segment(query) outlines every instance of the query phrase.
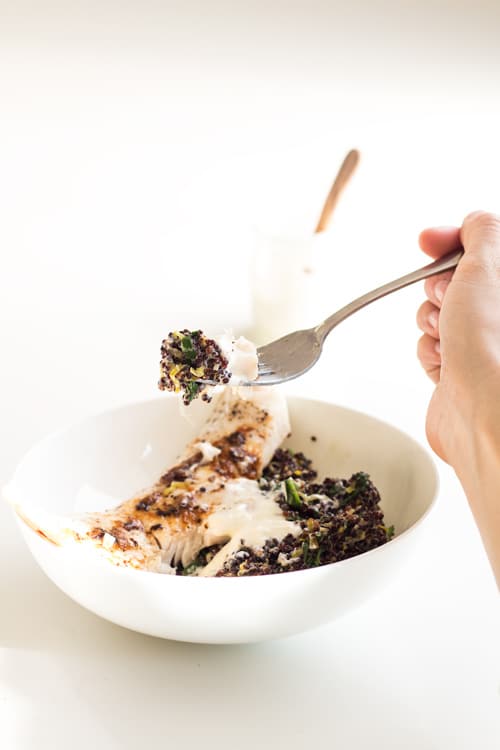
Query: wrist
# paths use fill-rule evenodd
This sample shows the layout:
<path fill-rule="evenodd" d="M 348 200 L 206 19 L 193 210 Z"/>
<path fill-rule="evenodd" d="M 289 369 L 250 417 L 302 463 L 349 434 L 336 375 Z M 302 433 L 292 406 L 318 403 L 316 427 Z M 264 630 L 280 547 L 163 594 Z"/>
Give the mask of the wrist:
<path fill-rule="evenodd" d="M 484 545 L 500 588 L 500 509 L 499 494 L 500 472 L 500 433 L 499 422 L 482 414 L 471 424 L 464 447 L 461 458 L 453 467 L 461 483 L 483 540 Z"/>
<path fill-rule="evenodd" d="M 460 371 L 460 377 L 453 377 L 448 368 L 442 367 L 441 381 L 438 387 L 443 404 L 441 429 L 443 434 L 447 436 L 446 442 L 448 450 L 447 460 L 455 469 L 457 474 L 468 471 L 485 452 L 491 453 L 495 446 L 500 446 L 500 401 L 498 397 L 500 390 L 500 362 L 498 368 L 490 368 L 489 377 L 479 378 L 471 361 L 470 366 Z"/>

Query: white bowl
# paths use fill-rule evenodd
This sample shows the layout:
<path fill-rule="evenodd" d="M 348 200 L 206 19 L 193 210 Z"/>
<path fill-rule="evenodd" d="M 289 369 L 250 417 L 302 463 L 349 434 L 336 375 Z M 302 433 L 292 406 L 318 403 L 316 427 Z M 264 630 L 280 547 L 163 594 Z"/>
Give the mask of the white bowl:
<path fill-rule="evenodd" d="M 344 561 L 308 570 L 258 577 L 228 578 L 205 578 L 172 576 L 116 567 L 81 546 L 56 547 L 44 540 L 19 520 L 20 529 L 35 559 L 53 582 L 74 600 L 105 619 L 143 633 L 176 640 L 206 643 L 237 643 L 259 641 L 293 634 L 324 624 L 356 607 L 381 589 L 396 574 L 420 542 L 425 520 L 437 494 L 438 479 L 433 460 L 419 444 L 396 428 L 364 414 L 324 402 L 289 397 L 292 436 L 287 444 L 312 458 L 321 475 L 347 477 L 360 469 L 369 473 L 381 494 L 386 523 L 395 525 L 396 537 L 381 547 Z M 163 397 L 100 414 L 40 442 L 23 458 L 4 493 L 11 502 L 35 504 L 49 511 L 72 513 L 91 488 L 122 501 L 156 480 L 198 430 L 199 410 L 194 408 L 189 422 L 181 417 L 176 399 Z"/>

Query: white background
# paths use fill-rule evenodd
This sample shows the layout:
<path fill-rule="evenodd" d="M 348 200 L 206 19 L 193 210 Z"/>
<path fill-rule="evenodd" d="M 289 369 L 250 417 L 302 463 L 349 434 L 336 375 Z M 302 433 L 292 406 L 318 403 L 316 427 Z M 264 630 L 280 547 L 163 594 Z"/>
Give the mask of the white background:
<path fill-rule="evenodd" d="M 331 311 L 351 296 L 423 263 L 415 238 L 424 225 L 459 223 L 466 212 L 480 207 L 499 210 L 500 18 L 496 2 L 372 3 L 294 2 L 7 2 L 0 0 L 0 271 L 1 428 L 0 482 L 4 484 L 24 450 L 45 433 L 112 405 L 154 395 L 161 337 L 175 325 L 202 326 L 214 333 L 229 325 L 242 332 L 251 326 L 249 266 L 254 225 L 305 232 L 312 229 L 335 170 L 349 147 L 359 147 L 364 158 L 334 217 L 331 253 Z M 102 622 L 64 597 L 36 568 L 21 543 L 8 508 L 0 508 L 0 746 L 6 750 L 118 748 L 165 744 L 194 748 L 304 747 L 315 744 L 357 748 L 497 748 L 500 741 L 499 619 L 494 582 L 461 491 L 451 472 L 442 466 L 442 491 L 425 548 L 388 591 L 350 616 L 316 632 L 270 644 L 232 648 L 180 645 L 147 638 Z M 294 385 L 294 391 L 332 399 L 385 418 L 424 440 L 425 406 L 431 391 L 414 358 L 418 333 L 413 319 L 423 290 L 411 288 L 361 313 L 333 334 L 319 367 Z"/>

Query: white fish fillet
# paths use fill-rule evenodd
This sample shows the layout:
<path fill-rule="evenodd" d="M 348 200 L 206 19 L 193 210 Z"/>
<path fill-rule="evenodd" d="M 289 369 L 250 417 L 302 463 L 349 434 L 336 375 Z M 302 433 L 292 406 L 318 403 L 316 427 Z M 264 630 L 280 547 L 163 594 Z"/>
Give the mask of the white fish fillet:
<path fill-rule="evenodd" d="M 152 488 L 108 511 L 75 515 L 62 518 L 46 514 L 28 506 L 17 506 L 16 510 L 25 523 L 46 540 L 58 545 L 79 543 L 90 547 L 115 564 L 159 572 L 173 572 L 176 564 L 189 565 L 203 548 L 216 544 L 227 543 L 200 574 L 213 575 L 221 568 L 228 556 L 243 543 L 260 547 L 269 538 L 283 539 L 288 533 L 297 534 L 301 529 L 286 519 L 272 497 L 260 490 L 256 480 L 290 430 L 286 401 L 281 391 L 270 388 L 226 388 L 212 401 L 208 418 L 199 435 L 185 449 L 176 464 L 166 472 Z"/>

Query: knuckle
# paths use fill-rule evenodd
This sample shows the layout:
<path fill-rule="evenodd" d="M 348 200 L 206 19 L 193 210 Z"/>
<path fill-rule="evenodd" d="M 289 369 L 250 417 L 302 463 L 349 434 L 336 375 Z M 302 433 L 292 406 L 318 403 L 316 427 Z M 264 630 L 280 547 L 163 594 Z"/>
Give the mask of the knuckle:
<path fill-rule="evenodd" d="M 470 239 L 475 236 L 486 239 L 491 238 L 500 239 L 500 216 L 493 213 L 482 211 L 475 211 L 467 215 L 463 223 L 463 229 L 466 239 Z"/>
<path fill-rule="evenodd" d="M 460 277 L 473 284 L 483 279 L 500 278 L 500 216 L 484 211 L 476 211 L 466 217 L 462 226 L 461 237 L 466 252 L 463 261 L 460 265 Z"/>
<path fill-rule="evenodd" d="M 434 289 L 436 282 L 436 277 L 432 277 L 425 280 L 424 285 L 424 290 L 426 295 L 429 299 L 433 299 L 434 297 Z"/>
<path fill-rule="evenodd" d="M 480 226 L 491 223 L 500 223 L 500 216 L 494 213 L 486 211 L 480 210 L 475 211 L 471 212 L 466 216 L 464 220 L 464 224 L 471 224 L 473 223 Z"/>
<path fill-rule="evenodd" d="M 426 373 L 433 383 L 436 384 L 439 382 L 440 378 L 440 373 L 441 369 L 439 365 L 435 365 L 426 369 Z"/>
<path fill-rule="evenodd" d="M 424 331 L 429 328 L 428 321 L 428 317 L 430 313 L 434 306 L 429 301 L 425 301 L 418 309 L 416 315 L 416 321 L 419 328 Z"/>
<path fill-rule="evenodd" d="M 424 368 L 427 369 L 434 367 L 440 364 L 441 358 L 435 348 L 436 340 L 428 334 L 424 333 L 420 338 L 417 344 L 417 356 Z"/>
<path fill-rule="evenodd" d="M 440 299 L 437 298 L 436 293 L 436 287 L 439 283 L 443 287 L 443 291 L 446 290 L 448 284 L 452 278 L 450 273 L 446 272 L 429 278 L 424 282 L 424 290 L 427 297 L 431 304 L 440 307 L 441 303 Z"/>
<path fill-rule="evenodd" d="M 417 355 L 420 361 L 423 363 L 425 359 L 425 335 L 420 337 L 417 343 Z"/>

